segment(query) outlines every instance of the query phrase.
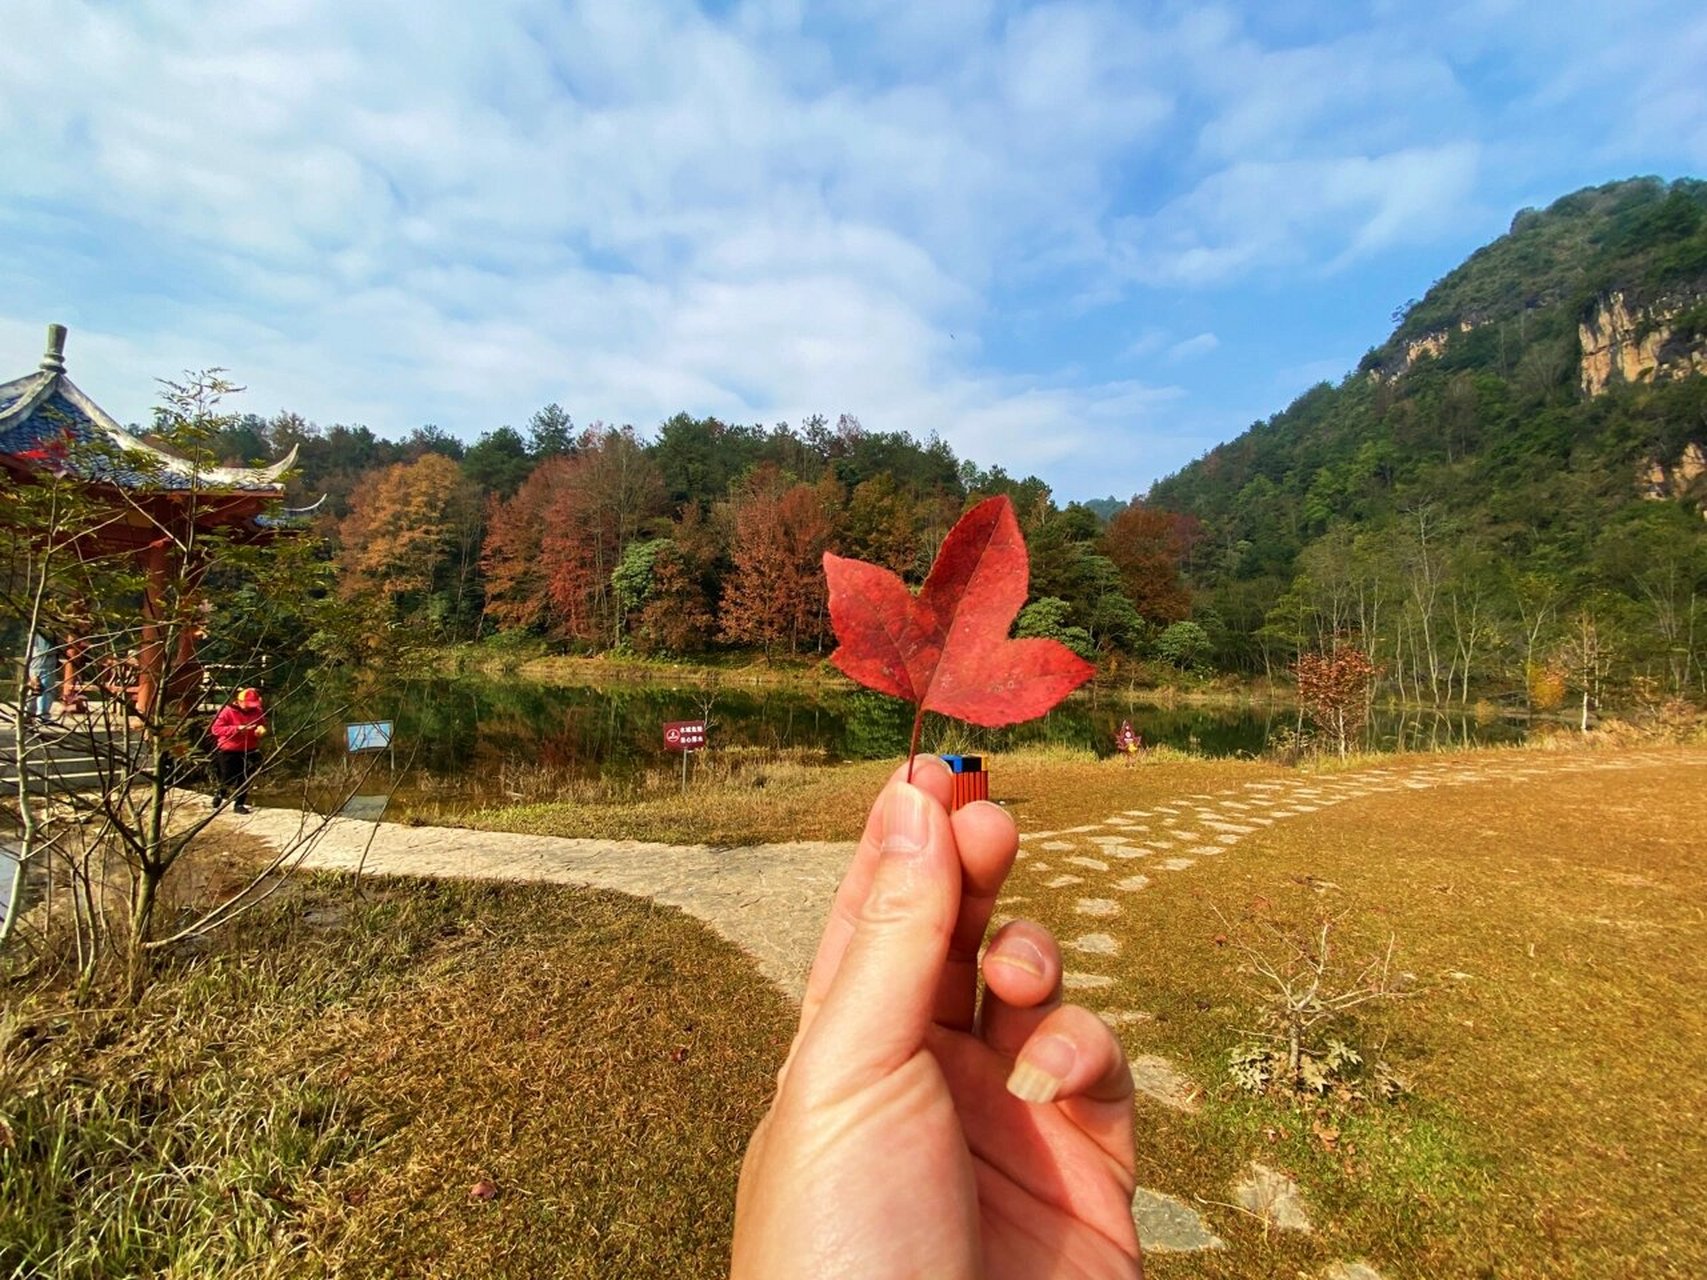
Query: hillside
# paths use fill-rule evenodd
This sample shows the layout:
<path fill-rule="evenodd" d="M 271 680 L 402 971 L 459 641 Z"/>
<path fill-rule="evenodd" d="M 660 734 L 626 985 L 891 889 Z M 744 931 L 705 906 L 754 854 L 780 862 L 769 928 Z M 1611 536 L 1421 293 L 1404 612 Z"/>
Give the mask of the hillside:
<path fill-rule="evenodd" d="M 1201 519 L 1205 535 L 1188 566 L 1196 618 L 1212 635 L 1222 665 L 1247 671 L 1273 667 L 1337 634 L 1363 644 L 1405 694 L 1422 700 L 1622 683 L 1645 695 L 1704 691 L 1699 616 L 1707 570 L 1707 182 L 1643 178 L 1587 189 L 1514 217 L 1509 233 L 1481 249 L 1406 308 L 1394 332 L 1336 387 L 1324 384 L 1152 489 L 1149 505 Z"/>

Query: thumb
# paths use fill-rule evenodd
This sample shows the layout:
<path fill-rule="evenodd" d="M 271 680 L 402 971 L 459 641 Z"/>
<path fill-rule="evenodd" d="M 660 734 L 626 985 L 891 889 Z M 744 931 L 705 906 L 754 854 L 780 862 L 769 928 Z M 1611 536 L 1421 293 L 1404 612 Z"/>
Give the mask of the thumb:
<path fill-rule="evenodd" d="M 817 1088 L 835 1092 L 856 1089 L 897 1069 L 923 1047 L 960 899 L 960 866 L 946 809 L 921 789 L 897 780 L 883 796 L 881 847 L 870 887 L 832 985 L 806 1035 L 794 1070 Z"/>

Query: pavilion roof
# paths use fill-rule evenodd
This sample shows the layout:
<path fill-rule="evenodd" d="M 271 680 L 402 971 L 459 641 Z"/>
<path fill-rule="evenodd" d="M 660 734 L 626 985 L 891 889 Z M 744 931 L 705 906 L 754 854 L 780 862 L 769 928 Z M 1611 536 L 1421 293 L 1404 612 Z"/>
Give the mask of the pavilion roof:
<path fill-rule="evenodd" d="M 58 461 L 83 478 L 130 489 L 282 495 L 285 485 L 281 477 L 296 463 L 296 448 L 279 461 L 260 468 L 204 466 L 158 447 L 124 429 L 68 379 L 63 358 L 64 326 L 50 325 L 48 347 L 37 372 L 0 384 L 0 459 L 20 461 L 31 468 Z M 75 444 L 94 447 L 74 450 Z"/>

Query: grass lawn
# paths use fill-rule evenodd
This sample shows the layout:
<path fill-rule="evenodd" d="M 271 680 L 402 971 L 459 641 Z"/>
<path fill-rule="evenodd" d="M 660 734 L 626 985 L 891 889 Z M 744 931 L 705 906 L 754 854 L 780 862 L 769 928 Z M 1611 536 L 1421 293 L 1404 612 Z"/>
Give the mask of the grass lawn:
<path fill-rule="evenodd" d="M 1153 759 L 1139 767 L 1043 753 L 996 759 L 992 789 L 1031 835 L 1001 911 L 1043 918 L 1064 941 L 1079 1000 L 1115 1015 L 1131 1053 L 1165 1056 L 1201 1087 L 1195 1112 L 1139 1101 L 1141 1182 L 1196 1209 L 1226 1248 L 1150 1258 L 1154 1277 L 1319 1276 L 1331 1261 L 1365 1258 L 1385 1276 L 1614 1277 L 1707 1275 L 1699 1169 L 1707 1166 L 1707 1025 L 1701 752 L 1588 753 L 1527 750 L 1374 760 L 1308 774 L 1250 762 Z M 0 1275 L 722 1275 L 739 1153 L 768 1096 L 793 1017 L 744 957 L 677 912 L 608 894 L 519 886 L 380 884 L 354 905 L 346 882 L 318 877 L 203 955 L 177 960 L 138 1016 L 53 1014 L 44 997 L 12 999 L 0 1037 Z M 1360 1006 L 1334 1031 L 1410 1084 L 1398 1101 L 1286 1101 L 1237 1089 L 1226 1058 L 1257 1019 L 1260 996 L 1240 944 L 1273 948 L 1273 931 L 1326 919 L 1348 964 L 1391 940 L 1414 997 Z M 478 825 L 712 842 L 851 837 L 888 765 L 780 771 L 756 784 L 597 814 L 578 804 L 485 813 Z M 1253 1158 L 1297 1178 L 1316 1229 L 1306 1235 L 1272 1231 L 1232 1205 L 1232 1182 Z M 1207 810 L 1241 831 L 1209 854 Z M 1306 803 L 1296 789 L 1353 786 L 1367 792 Z M 485 1179 L 497 1190 L 490 1202 L 468 1196 Z"/>
<path fill-rule="evenodd" d="M 1393 1276 L 1605 1277 L 1707 1274 L 1707 1199 L 1698 1172 L 1707 1166 L 1706 988 L 1707 819 L 1698 804 L 1707 764 L 1700 752 L 1626 770 L 1575 770 L 1582 757 L 1499 751 L 1450 758 L 1455 767 L 1490 780 L 1415 790 L 1399 782 L 1271 823 L 1174 873 L 1158 869 L 1169 850 L 1119 860 L 1097 845 L 1049 853 L 1028 839 L 1009 910 L 1043 918 L 1066 943 L 1096 933 L 1115 939 L 1117 955 L 1067 953 L 1069 967 L 1115 980 L 1081 995 L 1091 1006 L 1149 1015 L 1122 1028 L 1130 1052 L 1167 1056 L 1206 1088 L 1201 1110 L 1189 1116 L 1140 1100 L 1141 1181 L 1195 1204 L 1229 1247 L 1217 1253 L 1156 1256 L 1150 1268 L 1157 1277 L 1315 1274 L 1328 1260 L 1362 1257 Z M 1349 962 L 1396 940 L 1395 967 L 1414 975 L 1415 998 L 1357 1008 L 1337 1030 L 1369 1059 L 1382 1058 L 1411 1082 L 1399 1102 L 1289 1104 L 1243 1094 L 1227 1076 L 1227 1054 L 1257 1018 L 1257 990 L 1239 943 L 1275 951 L 1269 926 L 1308 926 L 1334 917 L 1337 942 Z M 1182 770 L 1014 772 L 1023 829 L 1058 829 L 1189 796 L 1261 796 L 1262 771 L 1206 766 Z M 1297 1177 L 1317 1223 L 1310 1236 L 1273 1232 L 1227 1204 L 1239 1170 L 1253 1158 Z M 1086 916 L 1085 901 L 1118 902 L 1118 916 Z M 1152 883 L 1136 893 L 1109 887 L 1140 872 Z M 1539 768 L 1540 776 L 1514 780 L 1496 775 L 1508 767 Z M 1085 855 L 1110 867 L 1104 874 L 1064 859 Z M 1081 882 L 1049 890 L 1064 871 Z"/>
<path fill-rule="evenodd" d="M 57 1013 L 46 999 L 14 999 L 7 1010 L 0 1098 L 0 1274 L 37 1277 L 224 1276 L 715 1276 L 725 1273 L 738 1159 L 767 1099 L 793 1023 L 788 1005 L 736 950 L 678 912 L 616 895 L 541 887 L 378 883 L 353 904 L 347 881 L 321 877 L 218 942 L 218 951 L 175 964 L 152 989 L 138 1015 Z M 481 1181 L 495 1188 L 490 1201 L 469 1196 Z"/>

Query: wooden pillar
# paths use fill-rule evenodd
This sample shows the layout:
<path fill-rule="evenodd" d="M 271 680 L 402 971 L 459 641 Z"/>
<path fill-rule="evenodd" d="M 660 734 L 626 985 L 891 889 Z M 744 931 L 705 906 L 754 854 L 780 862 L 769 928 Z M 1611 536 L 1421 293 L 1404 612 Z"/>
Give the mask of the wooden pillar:
<path fill-rule="evenodd" d="M 145 577 L 141 639 L 139 650 L 135 711 L 147 722 L 155 718 L 165 667 L 165 624 L 167 573 L 167 551 L 163 541 L 157 541 L 142 549 L 139 555 Z"/>
<path fill-rule="evenodd" d="M 183 597 L 178 601 L 177 631 L 170 669 L 166 679 L 169 713 L 181 721 L 194 713 L 202 698 L 204 671 L 197 657 L 199 643 L 204 634 L 200 623 L 202 615 L 200 589 L 205 576 L 206 564 L 193 560 L 183 575 Z"/>

